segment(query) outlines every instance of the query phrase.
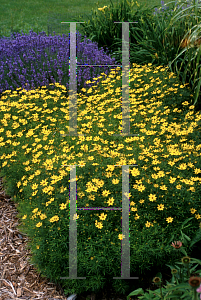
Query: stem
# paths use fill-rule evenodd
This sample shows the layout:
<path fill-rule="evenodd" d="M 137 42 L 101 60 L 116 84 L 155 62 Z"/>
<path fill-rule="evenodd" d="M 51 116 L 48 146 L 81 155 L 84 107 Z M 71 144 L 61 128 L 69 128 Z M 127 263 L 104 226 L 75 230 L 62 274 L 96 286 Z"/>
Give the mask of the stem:
<path fill-rule="evenodd" d="M 162 289 L 160 284 L 160 289 L 161 299 L 163 299 L 162 293 Z"/>
<path fill-rule="evenodd" d="M 188 277 L 190 277 L 189 265 L 188 264 L 187 269 Z"/>
<path fill-rule="evenodd" d="M 193 289 L 193 300 L 199 300 L 198 297 L 198 292 L 197 294 L 196 289 Z"/>

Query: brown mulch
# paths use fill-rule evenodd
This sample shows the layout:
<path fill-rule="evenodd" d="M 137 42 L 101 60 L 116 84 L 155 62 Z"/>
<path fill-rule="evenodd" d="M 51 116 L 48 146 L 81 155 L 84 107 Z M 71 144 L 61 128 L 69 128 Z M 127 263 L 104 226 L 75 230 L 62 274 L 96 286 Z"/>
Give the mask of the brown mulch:
<path fill-rule="evenodd" d="M 29 263 L 30 252 L 25 248 L 29 239 L 25 234 L 20 233 L 17 227 L 20 223 L 16 216 L 18 212 L 16 208 L 17 206 L 5 192 L 3 188 L 3 179 L 0 177 L 0 300 L 17 299 L 21 300 L 24 299 L 37 300 L 35 299 L 54 300 L 58 299 L 62 300 L 66 300 L 67 298 L 64 294 L 62 289 L 58 286 L 41 277 L 37 272 L 33 265 Z"/>

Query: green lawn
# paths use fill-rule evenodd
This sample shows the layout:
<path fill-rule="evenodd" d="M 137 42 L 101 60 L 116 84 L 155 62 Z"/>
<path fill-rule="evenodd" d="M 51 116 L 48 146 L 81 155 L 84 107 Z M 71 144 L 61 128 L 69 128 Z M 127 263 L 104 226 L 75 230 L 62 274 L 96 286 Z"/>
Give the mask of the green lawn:
<path fill-rule="evenodd" d="M 111 1 L 107 0 L 102 0 L 98 2 L 90 0 L 86 1 L 82 0 L 73 1 L 73 0 L 64 1 L 42 0 L 38 1 L 28 0 L 9 1 L 5 0 L 1 0 L 0 3 L 1 10 L 0 11 L 0 32 L 1 36 L 9 37 L 11 29 L 17 30 L 21 31 L 21 28 L 24 32 L 29 33 L 29 30 L 33 28 L 34 31 L 45 31 L 48 35 L 48 24 L 51 25 L 59 24 L 60 21 L 64 22 L 71 21 L 77 16 L 83 16 L 83 21 L 87 21 L 87 15 L 92 13 L 92 9 L 96 9 L 99 7 L 107 6 L 111 5 Z M 145 0 L 141 1 L 141 0 L 137 3 L 150 7 L 157 5 L 159 7 L 161 7 L 161 1 L 157 0 L 151 0 L 149 1 Z M 62 33 L 66 33 L 67 29 L 69 32 L 69 24 L 62 24 L 60 29 L 63 30 Z M 55 31 L 57 35 L 61 32 L 58 32 L 59 28 L 58 27 Z M 114 0 L 113 3 L 115 6 L 119 1 Z M 166 0 L 163 2 L 167 3 L 170 2 Z M 77 28 L 79 28 L 79 24 Z"/>

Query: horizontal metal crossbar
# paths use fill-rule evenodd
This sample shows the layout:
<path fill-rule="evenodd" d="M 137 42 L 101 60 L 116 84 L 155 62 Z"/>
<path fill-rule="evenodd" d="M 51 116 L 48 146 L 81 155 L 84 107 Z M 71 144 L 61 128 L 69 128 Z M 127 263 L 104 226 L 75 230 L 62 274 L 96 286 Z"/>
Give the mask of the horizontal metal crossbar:
<path fill-rule="evenodd" d="M 77 66 L 100 66 L 98 67 L 107 66 L 109 67 L 114 66 L 119 66 L 120 67 L 121 66 L 122 68 L 122 65 L 81 65 L 77 64 Z"/>
<path fill-rule="evenodd" d="M 138 21 L 133 21 L 135 22 L 113 22 L 116 23 L 138 23 Z M 60 22 L 63 23 L 87 23 L 85 22 Z"/>
<path fill-rule="evenodd" d="M 122 208 L 115 208 L 117 207 L 111 208 L 112 207 L 108 208 L 94 207 L 90 208 L 76 208 L 79 210 L 95 210 L 93 209 L 98 210 L 122 210 Z"/>
<path fill-rule="evenodd" d="M 83 207 L 81 208 L 76 208 L 79 210 L 122 210 L 122 206 L 121 208 L 111 207 L 106 208 L 98 207 L 91 207 L 87 208 Z M 61 165 L 64 166 L 73 166 L 71 165 Z M 136 165 L 128 165 L 131 166 L 139 166 L 135 164 Z M 113 165 L 116 166 L 123 166 L 121 165 Z"/>

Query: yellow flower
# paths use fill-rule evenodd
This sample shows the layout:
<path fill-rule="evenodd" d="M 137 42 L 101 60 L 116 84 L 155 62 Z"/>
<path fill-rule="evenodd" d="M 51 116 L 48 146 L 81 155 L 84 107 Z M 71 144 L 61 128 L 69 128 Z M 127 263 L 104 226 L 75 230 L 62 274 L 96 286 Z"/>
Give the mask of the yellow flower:
<path fill-rule="evenodd" d="M 73 217 L 73 220 L 75 220 L 79 218 L 79 215 L 75 214 Z"/>
<path fill-rule="evenodd" d="M 121 234 L 119 234 L 118 237 L 121 241 L 123 238 L 125 238 L 125 235 Z"/>
<path fill-rule="evenodd" d="M 103 11 L 105 14 L 104 9 L 108 7 L 106 6 L 102 7 L 104 8 L 98 8 L 98 10 Z"/>

